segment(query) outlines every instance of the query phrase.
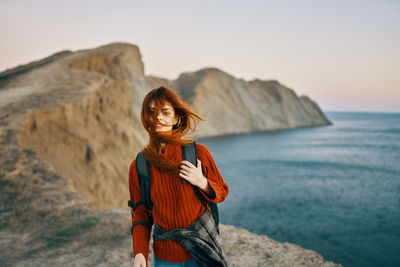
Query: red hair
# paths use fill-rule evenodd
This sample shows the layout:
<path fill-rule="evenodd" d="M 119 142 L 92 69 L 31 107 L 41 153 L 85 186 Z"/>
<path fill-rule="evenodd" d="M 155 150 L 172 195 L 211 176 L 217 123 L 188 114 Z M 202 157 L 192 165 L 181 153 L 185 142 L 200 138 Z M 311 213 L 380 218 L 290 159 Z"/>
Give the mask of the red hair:
<path fill-rule="evenodd" d="M 194 139 L 182 139 L 188 132 L 192 133 L 196 131 L 197 124 L 199 120 L 205 120 L 193 111 L 192 110 L 192 106 L 186 103 L 170 89 L 164 86 L 152 90 L 145 96 L 141 110 L 141 120 L 145 129 L 149 134 L 149 142 L 142 150 L 142 151 L 149 163 L 159 169 L 168 173 L 173 176 L 178 176 L 181 163 L 165 158 L 160 155 L 161 151 L 161 143 L 172 143 L 185 145 L 196 140 Z M 156 132 L 157 116 L 158 115 L 165 102 L 169 102 L 174 109 L 175 115 L 178 119 L 177 123 L 173 126 L 171 131 Z M 150 108 L 150 104 L 154 100 L 155 108 L 154 112 Z"/>

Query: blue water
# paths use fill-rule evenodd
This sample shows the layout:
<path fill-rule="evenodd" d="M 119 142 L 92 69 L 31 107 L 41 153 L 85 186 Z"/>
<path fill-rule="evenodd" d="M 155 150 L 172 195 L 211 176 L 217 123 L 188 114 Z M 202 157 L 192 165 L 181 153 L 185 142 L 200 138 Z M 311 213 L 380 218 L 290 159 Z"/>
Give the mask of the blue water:
<path fill-rule="evenodd" d="M 255 233 L 267 235 L 271 238 L 281 242 L 290 242 L 315 251 L 322 255 L 324 259 L 348 266 L 400 266 L 400 113 L 324 112 L 334 125 L 274 132 L 261 132 L 252 134 L 200 139 L 198 141 L 208 146 L 221 173 L 230 188 L 230 195 L 220 206 L 221 223 L 245 228 Z"/>

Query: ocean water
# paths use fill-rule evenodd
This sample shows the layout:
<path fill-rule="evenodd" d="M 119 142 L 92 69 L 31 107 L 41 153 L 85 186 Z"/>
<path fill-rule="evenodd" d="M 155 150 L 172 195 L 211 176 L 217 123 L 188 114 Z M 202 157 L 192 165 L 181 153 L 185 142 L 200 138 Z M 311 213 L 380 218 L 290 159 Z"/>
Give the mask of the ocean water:
<path fill-rule="evenodd" d="M 262 132 L 251 134 L 199 139 L 198 141 L 208 146 L 221 173 L 230 188 L 230 193 L 225 201 L 219 205 L 220 209 L 221 223 L 245 228 L 254 233 L 267 235 L 276 241 L 293 243 L 315 251 L 322 255 L 325 259 L 348 266 L 400 266 L 400 113 L 324 112 L 334 125 L 274 132 Z"/>

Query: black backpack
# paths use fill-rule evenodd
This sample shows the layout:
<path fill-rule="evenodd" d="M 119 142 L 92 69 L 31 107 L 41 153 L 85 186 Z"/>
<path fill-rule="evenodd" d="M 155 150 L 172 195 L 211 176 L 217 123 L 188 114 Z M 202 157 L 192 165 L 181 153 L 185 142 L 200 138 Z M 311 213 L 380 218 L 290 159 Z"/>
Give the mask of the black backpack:
<path fill-rule="evenodd" d="M 150 191 L 151 181 L 150 173 L 148 163 L 143 153 L 139 152 L 136 158 L 136 168 L 140 184 L 141 192 L 141 200 L 135 204 L 128 200 L 128 206 L 132 208 L 133 212 L 141 204 L 145 204 L 149 213 L 150 223 L 140 221 L 132 225 L 131 230 L 131 234 L 135 225 L 143 225 L 151 228 L 154 222 L 152 216 L 152 210 L 153 204 L 151 201 L 151 195 Z M 199 190 L 201 190 L 196 186 L 192 185 L 193 190 L 200 200 L 203 205 L 210 210 L 212 214 L 216 224 L 218 233 L 219 233 L 219 218 L 218 205 L 215 203 L 208 202 L 203 196 Z M 190 162 L 197 167 L 197 151 L 196 142 L 194 141 L 187 145 L 182 145 L 182 158 Z M 183 184 L 184 183 L 188 182 L 184 179 L 182 179 Z"/>

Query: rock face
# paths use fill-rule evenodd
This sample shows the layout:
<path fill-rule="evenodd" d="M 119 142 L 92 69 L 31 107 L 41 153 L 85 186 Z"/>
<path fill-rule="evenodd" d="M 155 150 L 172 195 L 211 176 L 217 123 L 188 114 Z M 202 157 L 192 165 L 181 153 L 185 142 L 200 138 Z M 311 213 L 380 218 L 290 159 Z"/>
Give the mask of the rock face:
<path fill-rule="evenodd" d="M 177 80 L 172 81 L 171 85 L 189 102 L 193 102 L 200 113 L 208 115 L 208 123 L 205 128 L 204 135 L 222 135 L 236 133 L 246 133 L 265 130 L 277 130 L 309 126 L 326 125 L 330 123 L 320 110 L 317 104 L 305 96 L 298 97 L 294 91 L 282 85 L 276 81 L 266 81 L 256 80 L 247 82 L 242 79 L 237 79 L 230 75 L 217 69 L 211 68 L 207 68 L 194 73 L 186 73 L 179 76 Z"/>
<path fill-rule="evenodd" d="M 129 197 L 127 188 L 128 167 L 140 149 L 147 141 L 147 134 L 140 123 L 140 107 L 145 94 L 151 89 L 164 85 L 171 87 L 187 101 L 195 105 L 196 111 L 208 118 L 206 126 L 198 133 L 198 137 L 265 130 L 273 130 L 330 124 L 314 101 L 305 96 L 297 97 L 293 90 L 287 88 L 275 81 L 249 81 L 239 80 L 217 69 L 204 69 L 194 73 L 185 73 L 173 81 L 144 75 L 144 67 L 138 47 L 128 44 L 114 43 L 98 48 L 74 52 L 64 51 L 44 59 L 0 73 L 0 132 L 1 170 L 0 175 L 1 193 L 1 225 L 0 265 L 15 265 L 19 266 L 72 264 L 83 265 L 131 265 L 130 215 L 125 203 Z M 222 234 L 231 266 L 253 266 L 332 265 L 323 261 L 320 255 L 293 245 L 279 243 L 264 237 L 260 237 L 230 226 L 223 226 Z M 250 265 L 244 263 L 255 251 L 259 251 Z M 113 209 L 123 206 L 123 210 Z M 257 240 L 252 246 L 252 240 Z"/>

